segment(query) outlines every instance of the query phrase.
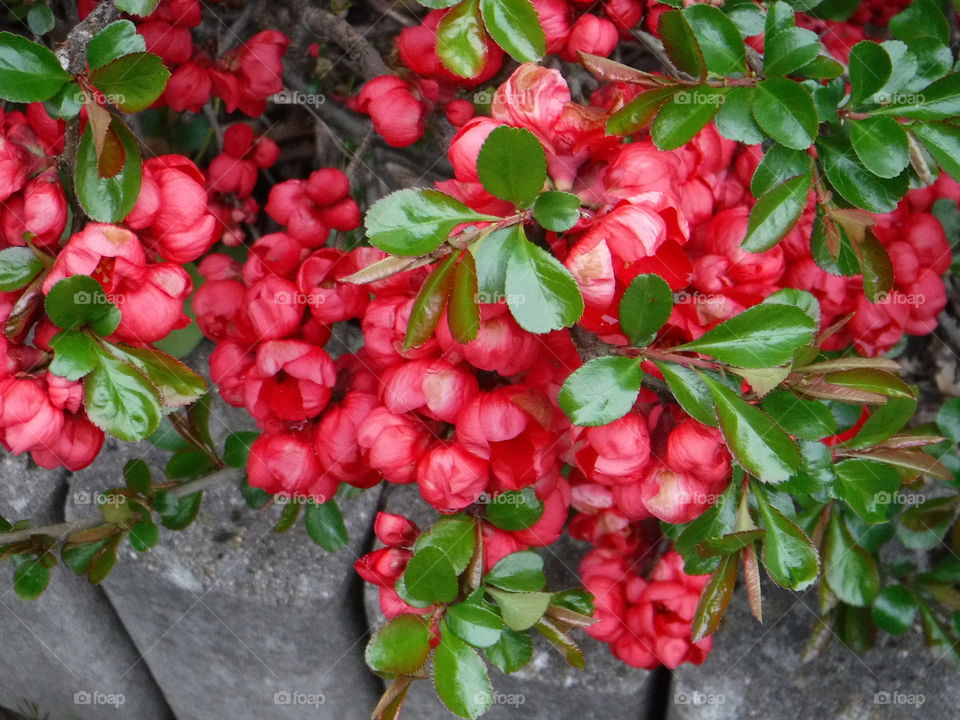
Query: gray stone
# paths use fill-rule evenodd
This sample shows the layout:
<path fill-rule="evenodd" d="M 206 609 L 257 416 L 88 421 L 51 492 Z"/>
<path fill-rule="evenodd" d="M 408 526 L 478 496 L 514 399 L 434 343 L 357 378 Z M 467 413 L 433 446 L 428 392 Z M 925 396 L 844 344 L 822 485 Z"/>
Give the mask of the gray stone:
<path fill-rule="evenodd" d="M 158 688 L 125 631 L 122 624 L 100 588 L 93 587 L 61 565 L 53 570 L 49 588 L 34 602 L 23 602 L 14 593 L 8 576 L 0 584 L 0 633 L 3 642 L 0 656 L 0 705 L 28 712 L 37 708 L 37 717 L 98 719 L 117 711 L 117 716 L 159 720 L 172 717 Z M 16 457 L 0 453 L 0 514 L 10 520 L 32 518 L 34 526 L 60 521 L 67 474 L 65 470 L 47 471 L 32 465 L 26 456 Z M 9 564 L 3 564 L 3 573 L 10 573 Z"/>
<path fill-rule="evenodd" d="M 491 666 L 491 678 L 495 691 L 495 703 L 483 720 L 556 720 L 561 717 L 582 720 L 631 719 L 645 717 L 649 694 L 652 690 L 651 673 L 628 667 L 613 657 L 607 647 L 580 632 L 576 637 L 586 656 L 586 670 L 580 671 L 568 665 L 560 654 L 541 638 L 537 637 L 533 659 L 527 668 L 507 676 Z M 560 543 L 548 548 L 535 548 L 544 557 L 549 590 L 557 590 L 580 586 L 575 572 L 586 547 L 566 537 Z M 437 516 L 422 499 L 414 486 L 391 486 L 385 493 L 384 510 L 409 516 L 422 528 L 428 527 Z M 452 717 L 436 697 L 431 680 L 421 680 L 412 685 L 402 716 L 417 720 L 438 720 Z M 366 606 L 371 628 L 385 621 L 378 603 L 376 588 L 366 585 Z"/>
<path fill-rule="evenodd" d="M 817 600 L 813 591 L 800 595 L 765 584 L 763 590 L 765 623 L 761 626 L 750 616 L 744 595 L 736 593 L 721 631 L 716 635 L 714 649 L 702 667 L 686 665 L 677 669 L 668 703 L 670 720 L 726 720 L 730 718 L 829 718 L 837 720 L 881 720 L 922 717 L 938 720 L 956 717 L 960 698 L 957 669 L 945 660 L 941 661 L 924 647 L 918 630 L 897 638 L 880 632 L 877 647 L 859 656 L 836 639 L 814 660 L 805 664 L 800 659 L 816 616 Z"/>

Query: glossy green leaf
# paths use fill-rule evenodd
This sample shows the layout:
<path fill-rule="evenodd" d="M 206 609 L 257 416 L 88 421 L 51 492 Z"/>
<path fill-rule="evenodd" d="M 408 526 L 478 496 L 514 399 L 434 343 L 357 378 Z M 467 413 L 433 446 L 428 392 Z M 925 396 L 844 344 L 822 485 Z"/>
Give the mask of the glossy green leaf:
<path fill-rule="evenodd" d="M 116 306 L 109 300 L 102 287 L 97 281 L 87 275 L 75 275 L 58 281 L 49 291 L 44 302 L 44 308 L 47 316 L 53 324 L 65 330 L 69 330 L 89 327 L 100 335 L 108 335 L 115 331 L 120 319 L 120 313 Z"/>
<path fill-rule="evenodd" d="M 858 105 L 882 90 L 892 75 L 893 65 L 891 58 L 886 49 L 880 44 L 870 41 L 862 41 L 852 48 L 849 59 L 849 72 L 851 88 L 851 105 Z"/>
<path fill-rule="evenodd" d="M 533 650 L 533 643 L 528 632 L 519 632 L 506 628 L 501 632 L 500 637 L 496 643 L 485 649 L 485 653 L 490 663 L 505 673 L 514 673 L 526 666 L 532 658 Z"/>
<path fill-rule="evenodd" d="M 684 8 L 683 12 L 699 43 L 708 69 L 712 73 L 721 76 L 744 72 L 746 59 L 744 42 L 736 25 L 718 8 L 703 3 Z"/>
<path fill-rule="evenodd" d="M 746 470 L 763 482 L 773 484 L 784 482 L 797 472 L 801 462 L 800 453 L 793 441 L 767 415 L 745 401 L 727 387 L 705 375 L 701 374 L 713 398 L 721 430 L 734 457 Z"/>
<path fill-rule="evenodd" d="M 14 102 L 31 102 L 44 101 L 55 95 L 70 79 L 52 51 L 21 36 L 6 32 L 0 32 L 0 98 Z"/>
<path fill-rule="evenodd" d="M 938 124 L 923 124 L 917 123 L 910 126 L 910 131 L 922 144 L 941 168 L 955 179 L 960 179 L 960 128 L 952 125 Z"/>
<path fill-rule="evenodd" d="M 819 120 L 817 110 L 809 90 L 798 83 L 782 78 L 774 78 L 758 82 L 754 95 L 753 107 L 754 117 L 761 129 L 777 142 L 789 148 L 800 150 L 805 150 L 812 144 L 817 135 Z"/>
<path fill-rule="evenodd" d="M 50 373 L 71 381 L 76 381 L 92 371 L 96 365 L 99 348 L 94 340 L 88 335 L 78 331 L 71 330 L 58 333 L 49 343 L 54 352 L 54 357 L 48 368 Z"/>
<path fill-rule="evenodd" d="M 695 35 L 683 12 L 679 10 L 671 10 L 660 16 L 658 23 L 658 34 L 662 41 L 668 57 L 678 69 L 696 78 L 703 78 L 706 74 L 706 64 L 703 53 Z"/>
<path fill-rule="evenodd" d="M 945 401 L 938 411 L 936 419 L 937 427 L 941 433 L 956 443 L 960 443 L 960 398 L 950 398 Z"/>
<path fill-rule="evenodd" d="M 871 112 L 872 115 L 886 114 L 913 119 L 931 121 L 951 119 L 960 114 L 960 73 L 951 73 L 915 93 L 894 93 L 890 95 L 888 104 Z"/>
<path fill-rule="evenodd" d="M 909 145 L 906 131 L 897 121 L 890 117 L 868 117 L 849 123 L 852 148 L 863 165 L 871 172 L 881 178 L 894 178 L 901 174 L 909 164 Z"/>
<path fill-rule="evenodd" d="M 544 507 L 543 502 L 538 499 L 533 489 L 529 487 L 519 491 L 506 491 L 495 496 L 488 502 L 485 513 L 485 519 L 496 527 L 509 531 L 515 531 L 524 530 L 534 525 L 543 515 Z"/>
<path fill-rule="evenodd" d="M 488 32 L 498 44 L 517 62 L 536 62 L 546 53 L 546 39 L 535 8 L 530 0 L 480 0 L 480 8 L 483 20 Z"/>
<path fill-rule="evenodd" d="M 116 7 L 123 12 L 140 17 L 145 17 L 149 15 L 154 11 L 160 0 L 113 0 Z"/>
<path fill-rule="evenodd" d="M 461 258 L 455 269 L 449 299 L 447 314 L 448 324 L 453 338 L 462 343 L 470 342 L 476 338 L 480 327 L 480 312 L 478 304 L 479 291 L 477 277 L 477 271 L 473 255 L 468 252 L 461 254 Z"/>
<path fill-rule="evenodd" d="M 181 530 L 193 523 L 199 513 L 200 508 L 202 504 L 203 492 L 196 492 L 174 500 L 176 504 L 166 512 L 161 511 L 161 524 L 166 528 L 174 530 Z"/>
<path fill-rule="evenodd" d="M 9 247 L 0 251 L 0 292 L 9 292 L 21 289 L 30 283 L 44 268 L 43 263 L 31 247 Z"/>
<path fill-rule="evenodd" d="M 535 628 L 555 649 L 561 653 L 568 665 L 582 671 L 586 669 L 586 660 L 583 652 L 570 635 L 550 618 L 544 617 L 535 624 Z"/>
<path fill-rule="evenodd" d="M 440 699 L 450 711 L 462 718 L 477 718 L 486 712 L 493 703 L 493 690 L 485 664 L 475 651 L 451 632 L 445 628 L 434 654 L 433 667 L 434 687 Z"/>
<path fill-rule="evenodd" d="M 450 606 L 445 615 L 445 621 L 448 628 L 461 639 L 474 647 L 487 648 L 497 643 L 505 626 L 504 621 L 496 613 L 479 603 L 464 601 Z"/>
<path fill-rule="evenodd" d="M 144 552 L 154 547 L 158 544 L 160 538 L 160 534 L 158 526 L 150 520 L 141 520 L 132 526 L 129 533 L 129 540 L 132 547 L 139 552 Z"/>
<path fill-rule="evenodd" d="M 87 57 L 90 68 L 94 70 L 122 56 L 135 53 L 141 53 L 146 51 L 145 39 L 137 33 L 135 24 L 128 20 L 118 20 L 109 24 L 92 37 L 87 47 Z"/>
<path fill-rule="evenodd" d="M 775 390 L 766 396 L 762 403 L 763 410 L 769 414 L 781 428 L 791 435 L 804 440 L 817 440 L 836 434 L 836 421 L 830 409 L 820 401 L 803 399 L 786 390 Z"/>
<path fill-rule="evenodd" d="M 785 305 L 757 305 L 716 326 L 694 341 L 678 346 L 674 350 L 695 351 L 712 356 L 724 362 L 744 368 L 763 368 L 782 364 L 791 360 L 795 351 L 812 342 L 816 324 L 807 314 L 798 308 Z"/>
<path fill-rule="evenodd" d="M 869 228 L 863 238 L 852 246 L 857 256 L 861 268 L 864 293 L 869 301 L 874 303 L 883 301 L 894 288 L 894 270 L 892 261 L 886 248 L 876 237 Z"/>
<path fill-rule="evenodd" d="M 140 191 L 141 179 L 141 156 L 138 143 L 124 124 L 116 118 L 112 118 L 110 129 L 119 140 L 123 149 L 124 163 L 118 172 L 109 177 L 101 177 L 90 124 L 84 130 L 78 148 L 74 180 L 77 197 L 85 213 L 93 220 L 116 223 L 121 221 L 132 211 Z"/>
<path fill-rule="evenodd" d="M 901 483 L 899 473 L 889 465 L 864 459 L 847 459 L 836 464 L 835 471 L 837 480 L 836 489 L 839 497 L 845 501 L 855 513 L 868 523 L 877 523 L 886 520 L 889 506 Z"/>
<path fill-rule="evenodd" d="M 889 27 L 890 33 L 895 37 L 908 43 L 912 41 L 929 37 L 947 45 L 950 41 L 950 27 L 939 4 L 933 0 L 911 0 L 910 4 L 905 9 L 890 20 Z"/>
<path fill-rule="evenodd" d="M 858 545 L 838 513 L 834 511 L 829 521 L 824 542 L 824 577 L 830 589 L 843 602 L 858 607 L 868 607 L 879 593 L 879 577 L 876 561 L 864 548 Z"/>
<path fill-rule="evenodd" d="M 161 402 L 165 407 L 180 407 L 193 402 L 205 394 L 207 390 L 206 384 L 203 378 L 180 361 L 162 352 L 148 348 L 142 348 L 126 345 L 109 345 L 107 349 L 122 360 L 132 365 L 144 375 L 158 391 Z"/>
<path fill-rule="evenodd" d="M 856 207 L 876 213 L 890 212 L 896 208 L 907 189 L 907 179 L 905 174 L 893 179 L 885 179 L 877 177 L 860 164 L 852 148 L 846 143 L 834 138 L 821 137 L 817 142 L 817 146 L 823 167 L 830 182 L 843 198 Z"/>
<path fill-rule="evenodd" d="M 443 65 L 454 74 L 463 78 L 477 77 L 483 68 L 488 54 L 487 38 L 480 14 L 478 0 L 464 0 L 443 16 L 437 28 L 437 52 Z"/>
<path fill-rule="evenodd" d="M 580 219 L 580 213 L 581 199 L 575 194 L 559 191 L 546 191 L 538 197 L 533 207 L 534 217 L 541 226 L 548 230 L 560 233 L 564 232 L 574 227 Z"/>
<path fill-rule="evenodd" d="M 702 85 L 695 88 L 678 92 L 662 107 L 651 128 L 651 136 L 658 148 L 662 150 L 671 150 L 679 148 L 691 140 L 713 119 L 724 99 L 725 89 Z"/>
<path fill-rule="evenodd" d="M 415 544 L 415 551 L 419 552 L 427 547 L 436 547 L 446 555 L 458 575 L 464 571 L 472 558 L 476 545 L 475 527 L 476 523 L 473 518 L 460 514 L 441 518 L 428 530 L 420 535 Z"/>
<path fill-rule="evenodd" d="M 767 530 L 763 540 L 762 558 L 763 564 L 771 578 L 780 586 L 796 591 L 801 591 L 812 585 L 819 575 L 820 567 L 819 553 L 813 543 L 803 530 L 766 499 L 761 491 L 756 493 L 761 526 Z"/>
<path fill-rule="evenodd" d="M 518 631 L 526 630 L 534 626 L 543 616 L 549 606 L 551 594 L 543 592 L 510 592 L 488 587 L 487 592 L 496 600 L 505 624 L 511 629 Z"/>
<path fill-rule="evenodd" d="M 456 598 L 458 590 L 457 574 L 446 554 L 434 545 L 419 549 L 410 560 L 404 573 L 404 578 L 406 589 L 410 596 L 427 603 L 448 603 Z"/>
<path fill-rule="evenodd" d="M 26 20 L 31 32 L 37 35 L 43 35 L 54 29 L 56 22 L 53 12 L 46 4 L 36 4 L 31 7 L 27 13 Z"/>
<path fill-rule="evenodd" d="M 624 416 L 634 404 L 641 386 L 643 374 L 636 359 L 623 356 L 608 356 L 592 359 L 569 376 L 562 387 L 558 396 L 558 404 L 574 424 L 582 426 L 599 426 L 608 424 Z"/>
<path fill-rule="evenodd" d="M 479 152 L 477 159 L 477 170 L 481 183 L 490 194 L 518 205 L 525 205 L 533 201 L 543 188 L 547 175 L 545 152 L 540 142 L 532 132 L 523 128 L 515 128 L 503 125 L 495 129 L 488 135 Z"/>
<path fill-rule="evenodd" d="M 420 670 L 426 662 L 430 650 L 428 625 L 421 617 L 411 614 L 403 614 L 392 619 L 378 629 L 368 643 L 365 650 L 365 661 L 372 670 L 389 676 L 413 674 Z"/>
<path fill-rule="evenodd" d="M 752 104 L 755 90 L 751 87 L 736 87 L 728 90 L 723 103 L 714 119 L 715 127 L 721 135 L 730 140 L 748 145 L 760 144 L 765 137 L 753 115 Z"/>
<path fill-rule="evenodd" d="M 883 588 L 875 599 L 871 609 L 872 617 L 877 626 L 892 634 L 899 635 L 904 633 L 911 629 L 914 623 L 918 606 L 915 598 L 903 585 L 895 584 Z"/>
<path fill-rule="evenodd" d="M 438 248 L 449 236 L 453 229 L 462 224 L 500 220 L 500 218 L 479 214 L 450 196 L 436 190 L 422 189 L 405 189 L 393 193 L 377 201 L 368 211 L 365 218 L 366 235 L 372 244 L 385 252 L 400 256 L 414 256 L 427 254 Z"/>
<path fill-rule="evenodd" d="M 305 528 L 310 538 L 318 545 L 330 552 L 335 552 L 346 546 L 349 539 L 343 517 L 336 500 L 331 498 L 321 504 L 311 499 L 307 501 L 304 513 Z"/>
<path fill-rule="evenodd" d="M 498 562 L 484 578 L 484 582 L 495 587 L 512 592 L 529 592 L 542 590 L 547 581 L 544 572 L 544 563 L 542 557 L 533 551 L 521 551 L 507 555 Z"/>
<path fill-rule="evenodd" d="M 96 366 L 84 379 L 84 405 L 88 418 L 97 426 L 123 440 L 132 442 L 143 439 L 156 430 L 161 418 L 160 399 L 155 388 L 137 369 L 106 354 L 99 354 Z"/>
<path fill-rule="evenodd" d="M 654 119 L 660 110 L 678 91 L 679 87 L 667 87 L 644 91 L 639 94 L 624 106 L 611 115 L 607 121 L 606 132 L 611 135 L 629 135 L 639 131 L 648 126 Z"/>
<path fill-rule="evenodd" d="M 717 426 L 717 420 L 714 411 L 710 393 L 698 374 L 689 368 L 673 363 L 656 362 L 657 366 L 660 370 L 670 390 L 686 413 L 704 425 Z"/>
<path fill-rule="evenodd" d="M 28 601 L 37 600 L 49 584 L 50 574 L 48 568 L 44 566 L 36 556 L 30 555 L 15 555 L 12 560 L 14 568 L 13 587 L 16 594 L 21 600 Z"/>
<path fill-rule="evenodd" d="M 804 151 L 790 149 L 782 145 L 773 145 L 764 154 L 751 179 L 750 190 L 752 194 L 759 198 L 787 180 L 793 177 L 810 174 L 811 166 L 810 156 Z"/>
<path fill-rule="evenodd" d="M 818 36 L 810 30 L 797 27 L 790 27 L 778 31 L 772 35 L 768 33 L 765 41 L 764 70 L 765 77 L 773 77 L 789 75 L 807 65 L 819 56 L 821 46 Z"/>
<path fill-rule="evenodd" d="M 551 254 L 524 238 L 521 231 L 520 241 L 516 244 L 507 264 L 505 284 L 508 305 L 513 316 L 521 327 L 529 332 L 541 334 L 571 326 L 580 319 L 584 309 L 584 303 L 577 283 L 568 270 Z"/>
<path fill-rule="evenodd" d="M 92 71 L 90 75 L 90 81 L 105 97 L 108 103 L 116 106 L 125 112 L 138 112 L 152 105 L 163 92 L 170 75 L 159 56 L 145 52 L 141 52 L 122 56 Z"/>
<path fill-rule="evenodd" d="M 737 569 L 737 554 L 724 556 L 702 593 L 693 619 L 692 632 L 692 641 L 696 642 L 710 635 L 715 631 L 724 615 L 731 601 L 736 581 Z"/>
<path fill-rule="evenodd" d="M 515 225 L 494 231 L 470 247 L 475 260 L 479 293 L 478 302 L 485 304 L 502 303 L 506 302 L 506 294 L 505 285 L 507 264 L 516 246 L 523 238 L 521 225 Z"/>
<path fill-rule="evenodd" d="M 641 274 L 634 278 L 623 295 L 619 308 L 621 327 L 633 346 L 641 347 L 653 341 L 660 329 L 669 318 L 673 308 L 673 292 L 664 279 L 654 274 Z"/>
<path fill-rule="evenodd" d="M 750 212 L 747 233 L 742 245 L 744 249 L 753 252 L 763 252 L 773 247 L 791 231 L 798 221 L 803 210 L 806 206 L 812 183 L 811 175 L 805 174 L 787 180 L 771 189 L 760 197 Z"/>
<path fill-rule="evenodd" d="M 411 309 L 403 344 L 405 350 L 420 346 L 432 338 L 447 306 L 448 299 L 453 288 L 454 270 L 460 253 L 452 252 L 434 268 L 419 290 Z"/>

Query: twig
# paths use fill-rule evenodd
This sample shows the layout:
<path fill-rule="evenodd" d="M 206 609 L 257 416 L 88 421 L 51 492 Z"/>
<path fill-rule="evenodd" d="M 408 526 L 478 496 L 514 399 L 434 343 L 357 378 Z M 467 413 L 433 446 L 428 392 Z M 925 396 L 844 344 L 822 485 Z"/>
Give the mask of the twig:
<path fill-rule="evenodd" d="M 107 524 L 102 515 L 88 517 L 51 525 L 5 533 L 0 533 L 0 545 L 7 545 L 28 540 L 35 536 L 50 536 L 55 538 L 58 543 L 63 541 L 69 536 L 79 531 Z M 225 468 L 214 473 L 180 485 L 167 492 L 170 496 L 178 499 L 210 488 L 226 481 L 237 481 L 243 476 L 243 470 L 236 468 Z"/>
<path fill-rule="evenodd" d="M 74 76 L 86 70 L 87 62 L 86 52 L 88 44 L 94 35 L 119 17 L 119 13 L 112 0 L 102 0 L 90 14 L 70 31 L 62 44 L 57 49 L 55 54 L 62 67 Z"/>
<path fill-rule="evenodd" d="M 313 6 L 305 0 L 297 0 L 294 5 L 294 11 L 300 21 L 309 27 L 312 31 L 343 49 L 347 63 L 360 75 L 367 79 L 391 73 L 390 69 L 383 60 L 379 53 L 366 38 L 343 18 L 327 10 Z"/>

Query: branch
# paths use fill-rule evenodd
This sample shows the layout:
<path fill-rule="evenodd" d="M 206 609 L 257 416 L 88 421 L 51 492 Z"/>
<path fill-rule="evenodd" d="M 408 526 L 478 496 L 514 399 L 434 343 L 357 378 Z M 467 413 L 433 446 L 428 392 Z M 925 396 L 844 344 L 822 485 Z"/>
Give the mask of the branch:
<path fill-rule="evenodd" d="M 102 0 L 95 9 L 82 21 L 71 30 L 62 44 L 57 49 L 55 54 L 62 67 L 72 75 L 77 75 L 85 71 L 87 66 L 87 46 L 94 35 L 119 17 L 119 13 L 111 0 Z"/>
<path fill-rule="evenodd" d="M 0 544 L 5 545 L 26 541 L 35 536 L 50 536 L 55 538 L 57 543 L 62 542 L 75 532 L 107 524 L 102 515 L 88 517 L 51 525 L 5 533 L 0 533 Z M 168 491 L 170 496 L 178 499 L 213 487 L 225 481 L 237 481 L 243 476 L 243 470 L 238 468 L 225 468 L 214 473 L 180 485 Z"/>
<path fill-rule="evenodd" d="M 628 355 L 631 349 L 607 343 L 591 333 L 577 326 L 572 326 L 570 330 L 570 334 L 579 355 L 584 362 L 588 362 L 599 357 L 614 355 Z M 663 402 L 673 402 L 674 398 L 665 382 L 645 372 L 643 379 L 643 385 L 657 394 Z"/>
<path fill-rule="evenodd" d="M 294 4 L 294 10 L 304 24 L 318 35 L 334 43 L 343 50 L 348 64 L 360 75 L 368 80 L 377 76 L 391 74 L 391 70 L 386 64 L 379 53 L 365 37 L 341 17 L 327 10 L 314 6 L 305 0 L 298 0 Z"/>

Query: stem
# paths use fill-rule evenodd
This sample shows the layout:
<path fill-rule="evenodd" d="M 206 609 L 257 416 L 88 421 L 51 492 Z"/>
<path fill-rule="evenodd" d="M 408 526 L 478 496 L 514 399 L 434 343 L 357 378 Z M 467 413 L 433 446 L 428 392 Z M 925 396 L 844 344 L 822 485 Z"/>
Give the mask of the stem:
<path fill-rule="evenodd" d="M 720 369 L 719 364 L 697 358 L 684 356 L 673 353 L 669 350 L 665 351 L 658 351 L 647 348 L 642 351 L 643 357 L 648 360 L 655 361 L 670 362 L 688 367 L 692 366 L 715 371 Z"/>
<path fill-rule="evenodd" d="M 61 523 L 0 534 L 0 544 L 7 545 L 28 540 L 35 536 L 49 536 L 54 537 L 57 543 L 63 542 L 72 534 L 78 531 L 95 527 L 106 524 L 102 516 L 91 516 Z M 169 491 L 169 495 L 178 499 L 213 487 L 225 481 L 235 481 L 242 477 L 243 470 L 238 468 L 225 468 L 209 475 L 184 483 Z"/>

